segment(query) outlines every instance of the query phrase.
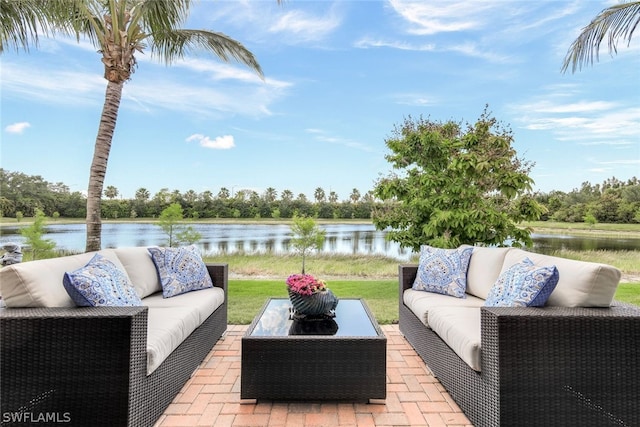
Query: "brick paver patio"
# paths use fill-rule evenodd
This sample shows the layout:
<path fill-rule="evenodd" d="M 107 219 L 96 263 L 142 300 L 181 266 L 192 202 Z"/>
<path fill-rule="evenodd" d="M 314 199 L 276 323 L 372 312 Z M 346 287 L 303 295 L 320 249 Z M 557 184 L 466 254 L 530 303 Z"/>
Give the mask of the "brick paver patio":
<path fill-rule="evenodd" d="M 238 427 L 243 426 L 281 426 L 285 427 L 318 426 L 326 427 L 339 426 L 429 426 L 433 427 L 472 426 L 467 418 L 400 333 L 397 325 L 383 325 L 382 328 L 387 338 L 387 399 L 370 403 L 364 402 L 298 402 L 244 401 L 240 399 L 240 365 L 241 339 L 248 326 L 230 325 L 225 335 L 215 346 L 200 367 L 194 374 L 157 422 L 155 427 L 186 426 Z"/>

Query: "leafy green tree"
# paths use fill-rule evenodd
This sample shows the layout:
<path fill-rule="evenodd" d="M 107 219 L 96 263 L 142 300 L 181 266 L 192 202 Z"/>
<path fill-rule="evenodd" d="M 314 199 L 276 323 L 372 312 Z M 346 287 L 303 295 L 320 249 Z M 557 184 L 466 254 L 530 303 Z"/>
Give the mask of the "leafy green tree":
<path fill-rule="evenodd" d="M 592 228 L 594 227 L 597 222 L 597 220 L 593 213 L 587 213 L 584 217 L 584 222 Z"/>
<path fill-rule="evenodd" d="M 185 226 L 181 224 L 183 217 L 183 209 L 179 203 L 172 203 L 160 213 L 158 224 L 169 237 L 168 244 L 169 247 L 177 246 L 184 243 L 191 244 L 196 242 L 201 239 L 201 234 L 196 231 L 190 226 Z"/>
<path fill-rule="evenodd" d="M 608 49 L 610 54 L 617 53 L 617 44 L 619 39 L 626 39 L 629 46 L 634 32 L 640 22 L 640 1 L 624 1 L 603 10 L 585 27 L 570 47 L 565 57 L 561 72 L 566 72 L 570 67 L 573 73 L 586 64 L 591 64 L 599 59 L 600 44 L 608 34 Z"/>
<path fill-rule="evenodd" d="M 533 165 L 518 158 L 514 149 L 512 132 L 493 118 L 486 109 L 475 124 L 463 126 L 453 121 L 443 122 L 407 117 L 401 125 L 396 125 L 391 137 L 384 142 L 391 151 L 386 157 L 396 171 L 377 180 L 373 194 L 387 203 L 374 210 L 372 218 L 377 230 L 390 229 L 388 236 L 402 246 L 418 251 L 421 245 L 450 248 L 465 244 L 488 244 L 503 245 L 509 240 L 513 246 L 531 245 L 530 230 L 517 226 L 522 221 L 538 219 L 545 209 L 529 193 L 533 180 L 527 175 Z"/>
<path fill-rule="evenodd" d="M 322 229 L 318 226 L 313 218 L 302 216 L 294 216 L 291 228 L 293 235 L 291 243 L 295 250 L 302 255 L 302 274 L 305 274 L 305 259 L 307 254 L 312 250 L 321 249 L 325 239 L 326 231 Z"/>
<path fill-rule="evenodd" d="M 20 229 L 20 233 L 25 239 L 25 245 L 31 253 L 33 260 L 45 258 L 49 258 L 53 256 L 53 250 L 56 246 L 55 242 L 49 239 L 43 239 L 42 235 L 45 233 L 45 226 L 46 220 L 45 215 L 42 210 L 36 209 L 33 223 L 29 226 Z"/>

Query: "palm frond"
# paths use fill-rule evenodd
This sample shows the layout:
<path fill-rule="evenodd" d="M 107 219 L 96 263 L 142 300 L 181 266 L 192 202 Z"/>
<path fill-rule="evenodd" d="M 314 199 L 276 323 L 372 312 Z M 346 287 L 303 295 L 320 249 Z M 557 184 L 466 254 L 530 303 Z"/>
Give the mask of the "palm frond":
<path fill-rule="evenodd" d="M 177 59 L 183 58 L 187 54 L 200 50 L 204 50 L 213 53 L 222 60 L 228 62 L 231 58 L 246 65 L 252 69 L 262 78 L 263 74 L 262 70 L 254 55 L 239 42 L 222 33 L 202 30 L 190 30 L 180 29 L 168 32 L 158 32 L 153 34 L 153 41 L 151 45 L 152 54 L 156 55 L 168 65 Z"/>
<path fill-rule="evenodd" d="M 10 46 L 17 51 L 21 49 L 28 51 L 31 46 L 37 46 L 40 35 L 49 35 L 53 33 L 55 23 L 60 16 L 56 16 L 56 11 L 51 9 L 41 0 L 0 0 L 0 39 L 0 53 Z"/>
<path fill-rule="evenodd" d="M 599 59 L 600 46 L 608 33 L 608 48 L 610 54 L 617 53 L 617 44 L 619 39 L 627 40 L 627 45 L 631 42 L 632 36 L 640 21 L 640 1 L 636 1 L 619 4 L 605 9 L 594 18 L 589 25 L 583 28 L 581 33 L 568 50 L 563 63 L 562 72 L 566 71 L 570 66 L 573 72 L 587 64 L 592 64 Z"/>

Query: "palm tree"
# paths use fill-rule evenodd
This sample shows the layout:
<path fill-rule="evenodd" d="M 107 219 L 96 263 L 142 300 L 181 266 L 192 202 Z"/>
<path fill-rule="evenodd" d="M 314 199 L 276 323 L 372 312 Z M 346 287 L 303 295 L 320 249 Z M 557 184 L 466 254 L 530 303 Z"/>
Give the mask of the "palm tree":
<path fill-rule="evenodd" d="M 272 203 L 276 201 L 277 195 L 277 191 L 272 187 L 268 187 L 265 191 L 263 195 L 264 200 L 268 203 Z"/>
<path fill-rule="evenodd" d="M 321 187 L 317 187 L 314 192 L 314 197 L 317 203 L 324 201 L 326 197 L 325 191 Z"/>
<path fill-rule="evenodd" d="M 358 189 L 354 188 L 353 188 L 351 193 L 349 197 L 351 201 L 351 202 L 356 203 L 360 200 L 361 194 Z"/>
<path fill-rule="evenodd" d="M 566 72 L 570 66 L 573 72 L 587 64 L 591 64 L 599 59 L 599 49 L 604 38 L 608 33 L 608 46 L 610 54 L 617 53 L 617 41 L 621 38 L 628 40 L 626 45 L 630 44 L 633 33 L 640 22 L 640 1 L 633 1 L 620 3 L 603 10 L 592 20 L 590 24 L 583 28 L 581 33 L 568 50 L 563 63 L 562 72 Z"/>
<path fill-rule="evenodd" d="M 87 230 L 86 251 L 95 251 L 101 249 L 101 196 L 124 83 L 130 79 L 137 63 L 135 54 L 149 49 L 152 55 L 168 65 L 199 49 L 211 52 L 223 61 L 234 59 L 246 65 L 263 78 L 262 70 L 253 54 L 239 42 L 221 33 L 203 30 L 180 29 L 188 17 L 193 0 L 176 0 L 168 1 L 146 0 L 0 0 L 2 11 L 0 19 L 0 52 L 8 45 L 27 50 L 30 45 L 37 45 L 39 27 L 44 35 L 59 33 L 69 34 L 73 31 L 78 37 L 85 36 L 93 43 L 101 54 L 104 67 L 104 76 L 107 81 L 105 99 L 99 125 L 90 172 L 87 199 Z"/>
<path fill-rule="evenodd" d="M 87 232 L 86 251 L 92 251 L 101 249 L 101 195 L 124 82 L 130 79 L 136 65 L 135 54 L 147 49 L 166 64 L 171 64 L 197 48 L 211 52 L 224 61 L 232 58 L 248 66 L 262 76 L 261 68 L 251 52 L 240 43 L 221 33 L 202 30 L 181 29 L 180 25 L 186 21 L 192 1 L 188 0 L 160 1 L 148 0 L 93 0 L 75 3 L 79 20 L 75 24 L 78 32 L 87 36 L 100 50 L 104 67 L 104 76 L 107 81 L 105 100 L 95 144 L 94 155 L 90 170 L 87 203 Z"/>
<path fill-rule="evenodd" d="M 114 186 L 107 186 L 104 192 L 104 194 L 107 198 L 112 199 L 116 198 L 117 197 L 119 193 L 118 189 Z"/>

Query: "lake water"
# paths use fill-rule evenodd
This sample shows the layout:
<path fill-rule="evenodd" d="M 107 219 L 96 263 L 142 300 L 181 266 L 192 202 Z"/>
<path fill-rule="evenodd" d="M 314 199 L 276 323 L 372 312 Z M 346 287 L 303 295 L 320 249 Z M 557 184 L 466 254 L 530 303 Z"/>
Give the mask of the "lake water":
<path fill-rule="evenodd" d="M 197 244 L 205 255 L 212 255 L 226 253 L 287 253 L 293 251 L 290 242 L 292 236 L 289 225 L 283 224 L 194 224 L 191 226 L 201 234 L 202 238 Z M 373 224 L 322 224 L 321 228 L 326 229 L 326 238 L 322 253 L 382 255 L 405 261 L 411 257 L 412 251 L 400 248 L 399 244 L 385 240 L 385 232 L 376 230 Z M 640 250 L 640 239 L 626 239 L 533 234 L 534 252 L 545 253 L 559 249 L 586 250 Z M 104 223 L 102 234 L 102 248 L 109 248 L 135 246 L 167 245 L 167 236 L 158 225 L 139 223 Z M 79 252 L 83 252 L 85 247 L 86 229 L 85 224 L 51 224 L 46 227 L 44 238 L 53 240 L 56 244 L 56 248 Z M 0 244 L 11 241 L 22 244 L 23 238 L 19 235 L 17 227 L 3 227 L 0 231 Z"/>

